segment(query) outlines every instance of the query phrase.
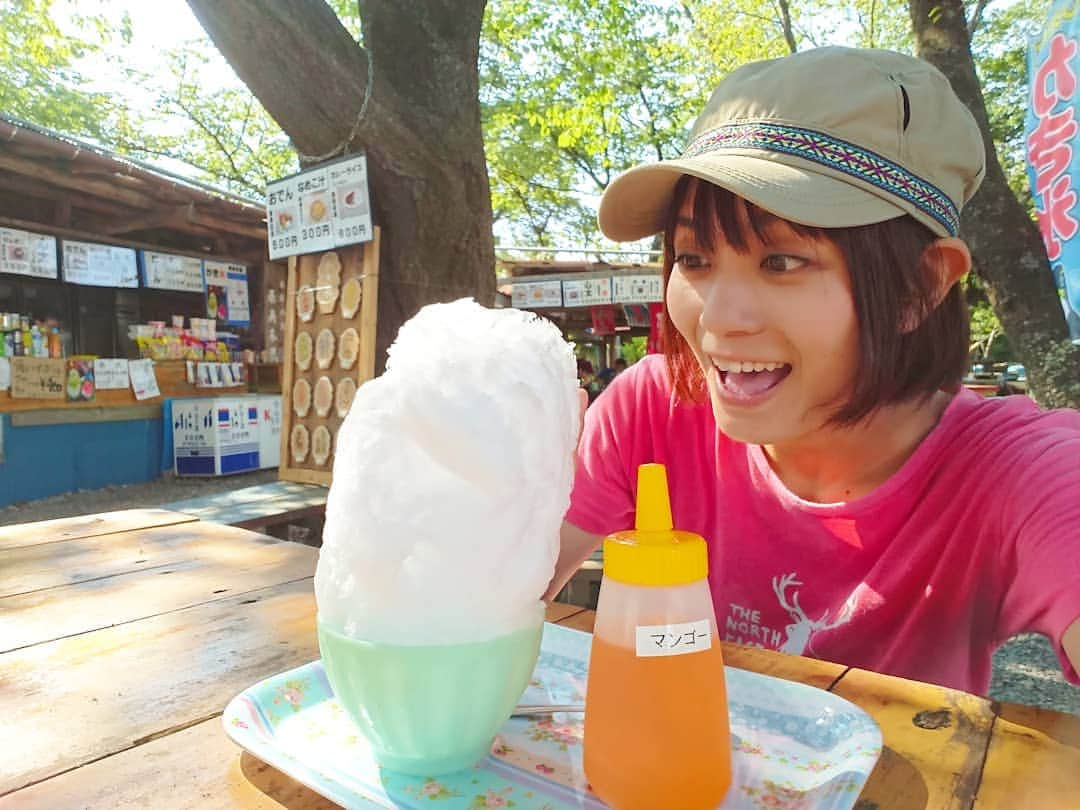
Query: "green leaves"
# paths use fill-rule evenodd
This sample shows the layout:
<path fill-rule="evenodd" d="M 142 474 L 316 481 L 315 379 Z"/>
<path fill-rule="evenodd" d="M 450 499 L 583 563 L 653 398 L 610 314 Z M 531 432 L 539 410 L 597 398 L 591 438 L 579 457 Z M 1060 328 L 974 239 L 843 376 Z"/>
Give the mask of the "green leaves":
<path fill-rule="evenodd" d="M 0 5 L 0 109 L 10 115 L 65 132 L 107 142 L 111 123 L 120 110 L 108 94 L 84 91 L 87 80 L 74 66 L 78 60 L 101 52 L 108 46 L 122 40 L 123 31 L 114 29 L 101 17 L 74 16 L 68 19 L 65 31 L 57 27 L 53 0 L 1 0 Z"/>
<path fill-rule="evenodd" d="M 908 6 L 900 0 L 822 0 L 796 4 L 760 0 L 489 0 L 480 54 L 482 115 L 494 210 L 500 239 L 533 244 L 601 245 L 593 217 L 598 194 L 619 172 L 640 162 L 678 156 L 694 116 L 719 78 L 741 63 L 788 53 L 790 41 L 800 49 L 829 43 L 912 49 Z M 266 180 L 297 170 L 291 142 L 241 83 L 205 57 L 213 48 L 206 39 L 175 45 L 166 75 L 130 76 L 131 82 L 157 87 L 157 108 L 137 111 L 120 96 L 86 91 L 87 77 L 79 70 L 87 58 L 119 60 L 132 35 L 130 22 L 97 16 L 72 17 L 61 30 L 56 24 L 62 0 L 0 0 L 0 110 L 149 159 L 174 158 L 196 167 L 204 179 L 250 196 L 260 197 Z M 987 9 L 972 41 L 999 153 L 1014 193 L 1029 200 L 1023 160 L 1023 120 L 1026 103 L 1026 39 L 1041 27 L 1049 0 L 1019 0 Z M 327 0 L 358 41 L 362 25 L 356 0 Z"/>

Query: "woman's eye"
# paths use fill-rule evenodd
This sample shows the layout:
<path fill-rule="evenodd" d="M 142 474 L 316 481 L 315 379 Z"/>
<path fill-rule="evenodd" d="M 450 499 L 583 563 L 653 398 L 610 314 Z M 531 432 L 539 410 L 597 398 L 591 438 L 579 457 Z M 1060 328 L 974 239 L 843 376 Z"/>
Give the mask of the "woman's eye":
<path fill-rule="evenodd" d="M 675 256 L 675 263 L 685 270 L 689 270 L 700 269 L 708 266 L 708 262 L 702 255 L 693 253 L 681 253 Z"/>
<path fill-rule="evenodd" d="M 762 267 L 767 270 L 774 273 L 781 273 L 790 272 L 799 269 L 807 264 L 807 260 L 796 256 L 780 254 L 768 256 L 762 263 Z"/>

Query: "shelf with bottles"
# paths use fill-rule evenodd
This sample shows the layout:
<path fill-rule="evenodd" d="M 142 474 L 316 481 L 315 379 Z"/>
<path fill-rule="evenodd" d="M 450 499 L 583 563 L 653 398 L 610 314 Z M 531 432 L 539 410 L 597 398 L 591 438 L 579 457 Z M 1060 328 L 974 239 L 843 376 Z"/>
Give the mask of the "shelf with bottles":
<path fill-rule="evenodd" d="M 0 313 L 0 356 L 25 356 L 43 358 L 62 358 L 66 356 L 63 336 L 57 323 L 50 321 L 35 321 L 27 316 L 16 313 Z"/>

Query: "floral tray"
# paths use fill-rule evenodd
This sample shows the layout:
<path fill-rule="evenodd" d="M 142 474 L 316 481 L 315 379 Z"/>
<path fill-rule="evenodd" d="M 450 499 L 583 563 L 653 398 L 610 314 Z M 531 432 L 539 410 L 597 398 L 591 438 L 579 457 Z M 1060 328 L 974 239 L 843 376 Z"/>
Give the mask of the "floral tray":
<path fill-rule="evenodd" d="M 510 719 L 495 740 L 490 756 L 472 769 L 438 779 L 411 777 L 380 769 L 333 694 L 319 660 L 257 683 L 231 700 L 222 716 L 225 730 L 237 744 L 326 797 L 346 807 L 462 809 L 512 807 L 518 810 L 558 810 L 606 807 L 588 789 L 582 767 L 583 714 L 566 714 Z M 722 807 L 726 809 L 786 808 L 842 810 L 853 806 L 880 753 L 882 735 L 873 720 L 858 707 L 828 692 L 800 684 L 727 667 L 726 672 L 732 734 L 734 783 Z M 521 703 L 583 703 L 591 635 L 546 623 L 538 665 Z"/>

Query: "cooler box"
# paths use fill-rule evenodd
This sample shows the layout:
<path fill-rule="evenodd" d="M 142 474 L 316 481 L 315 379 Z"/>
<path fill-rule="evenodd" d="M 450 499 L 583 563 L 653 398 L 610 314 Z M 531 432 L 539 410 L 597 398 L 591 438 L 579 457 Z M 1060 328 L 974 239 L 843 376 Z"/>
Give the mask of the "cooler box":
<path fill-rule="evenodd" d="M 278 394 L 258 395 L 253 398 L 258 401 L 259 413 L 259 466 L 263 469 L 279 467 L 280 457 L 282 395 Z"/>
<path fill-rule="evenodd" d="M 260 404 L 252 397 L 224 397 L 220 398 L 180 399 L 173 401 L 172 410 L 175 473 L 179 476 L 205 476 L 224 475 L 255 470 L 260 468 L 260 440 L 259 427 L 261 420 Z"/>

